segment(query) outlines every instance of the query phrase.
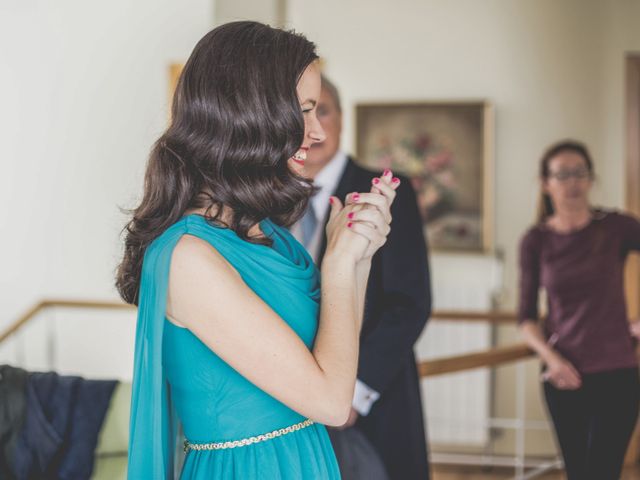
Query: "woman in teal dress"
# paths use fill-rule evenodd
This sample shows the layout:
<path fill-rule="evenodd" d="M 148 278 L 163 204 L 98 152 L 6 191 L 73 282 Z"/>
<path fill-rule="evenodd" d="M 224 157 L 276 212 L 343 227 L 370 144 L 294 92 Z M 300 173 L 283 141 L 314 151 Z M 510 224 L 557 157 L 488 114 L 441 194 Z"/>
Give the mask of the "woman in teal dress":
<path fill-rule="evenodd" d="M 117 286 L 125 301 L 138 305 L 130 433 L 128 474 L 130 479 L 339 479 L 339 472 L 324 425 L 339 426 L 348 418 L 355 381 L 364 294 L 373 254 L 385 242 L 391 220 L 390 209 L 397 185 L 389 174 L 375 179 L 370 192 L 351 193 L 343 202 L 333 196 L 327 231 L 328 246 L 320 273 L 307 253 L 285 228 L 302 216 L 314 186 L 302 175 L 306 151 L 325 137 L 314 112 L 321 88 L 315 46 L 303 36 L 252 22 L 234 22 L 212 30 L 198 43 L 183 70 L 174 96 L 171 125 L 155 144 L 147 166 L 143 198 L 126 227 L 125 254 L 118 271 Z M 180 429 L 184 433 L 183 458 L 176 444 Z"/>

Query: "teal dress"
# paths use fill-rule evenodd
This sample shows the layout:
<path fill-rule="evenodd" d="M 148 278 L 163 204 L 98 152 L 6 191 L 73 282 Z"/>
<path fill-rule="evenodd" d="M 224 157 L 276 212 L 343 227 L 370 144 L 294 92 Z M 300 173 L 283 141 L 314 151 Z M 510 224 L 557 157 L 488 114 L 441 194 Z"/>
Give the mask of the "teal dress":
<path fill-rule="evenodd" d="M 290 233 L 269 220 L 260 223 L 262 231 L 274 241 L 271 247 L 253 244 L 241 239 L 231 230 L 210 225 L 201 215 L 188 215 L 168 229 L 149 246 L 144 257 L 141 280 L 134 366 L 128 476 L 135 480 L 176 478 L 187 479 L 339 479 L 340 475 L 334 453 L 324 426 L 311 422 L 254 385 L 227 364 L 187 329 L 178 327 L 165 319 L 169 267 L 173 249 L 182 235 L 189 234 L 209 242 L 239 273 L 248 286 L 272 308 L 297 334 L 311 350 L 316 333 L 319 305 L 319 274 L 310 256 Z M 179 458 L 179 425 L 189 443 L 184 458 Z"/>

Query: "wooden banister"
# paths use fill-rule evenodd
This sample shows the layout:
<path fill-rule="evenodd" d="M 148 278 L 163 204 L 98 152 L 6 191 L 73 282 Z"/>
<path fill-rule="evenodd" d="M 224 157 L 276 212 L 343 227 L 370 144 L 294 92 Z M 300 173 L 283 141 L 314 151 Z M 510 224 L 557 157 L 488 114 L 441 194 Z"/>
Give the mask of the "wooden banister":
<path fill-rule="evenodd" d="M 499 365 L 510 362 L 527 358 L 535 354 L 524 344 L 517 344 L 511 346 L 494 348 L 489 350 L 467 354 L 436 359 L 422 362 L 418 364 L 418 370 L 421 377 L 426 377 L 474 369 Z"/>
<path fill-rule="evenodd" d="M 9 337 L 20 329 L 32 319 L 41 311 L 47 308 L 56 307 L 75 308 L 98 309 L 113 309 L 117 310 L 128 309 L 133 309 L 137 307 L 118 301 L 73 300 L 63 299 L 44 299 L 34 305 L 28 309 L 14 322 L 10 326 L 0 333 L 0 344 Z"/>
<path fill-rule="evenodd" d="M 430 360 L 418 364 L 419 373 L 421 377 L 433 376 L 473 369 L 498 365 L 527 358 L 534 354 L 523 344 L 518 344 L 512 346 L 495 348 L 485 351 Z M 0 344 L 19 330 L 40 312 L 45 309 L 55 307 L 109 310 L 132 310 L 137 307 L 118 301 L 75 300 L 67 299 L 44 299 L 28 309 L 14 322 L 0 334 Z M 467 321 L 497 323 L 515 323 L 517 318 L 513 313 L 505 312 L 434 311 L 430 321 L 446 320 L 451 321 Z"/>
<path fill-rule="evenodd" d="M 515 325 L 518 317 L 514 313 L 508 312 L 499 312 L 495 311 L 489 312 L 475 312 L 448 310 L 437 310 L 431 313 L 431 321 L 435 320 L 460 321 L 476 321 L 492 323 L 511 323 Z"/>

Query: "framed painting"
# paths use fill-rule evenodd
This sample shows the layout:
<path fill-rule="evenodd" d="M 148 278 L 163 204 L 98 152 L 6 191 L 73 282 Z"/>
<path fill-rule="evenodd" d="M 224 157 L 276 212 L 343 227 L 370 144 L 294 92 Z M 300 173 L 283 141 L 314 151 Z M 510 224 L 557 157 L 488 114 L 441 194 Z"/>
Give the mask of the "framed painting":
<path fill-rule="evenodd" d="M 389 168 L 409 178 L 415 190 L 426 237 L 431 249 L 459 252 L 485 252 L 493 247 L 493 110 L 490 104 L 484 101 L 456 102 L 369 103 L 356 105 L 356 152 L 359 163 L 366 167 L 378 170 Z"/>

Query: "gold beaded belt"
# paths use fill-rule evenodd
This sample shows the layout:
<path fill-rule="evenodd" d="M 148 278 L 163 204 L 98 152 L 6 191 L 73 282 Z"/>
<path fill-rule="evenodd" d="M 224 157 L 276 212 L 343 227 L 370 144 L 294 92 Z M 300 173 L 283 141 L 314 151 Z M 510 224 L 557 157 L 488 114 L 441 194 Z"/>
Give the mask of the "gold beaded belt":
<path fill-rule="evenodd" d="M 185 453 L 191 450 L 201 451 L 204 450 L 216 450 L 233 448 L 246 446 L 279 437 L 289 433 L 303 429 L 313 424 L 312 420 L 308 419 L 295 425 L 293 425 L 267 433 L 239 440 L 213 443 L 192 443 L 187 440 L 184 443 L 184 449 Z"/>

